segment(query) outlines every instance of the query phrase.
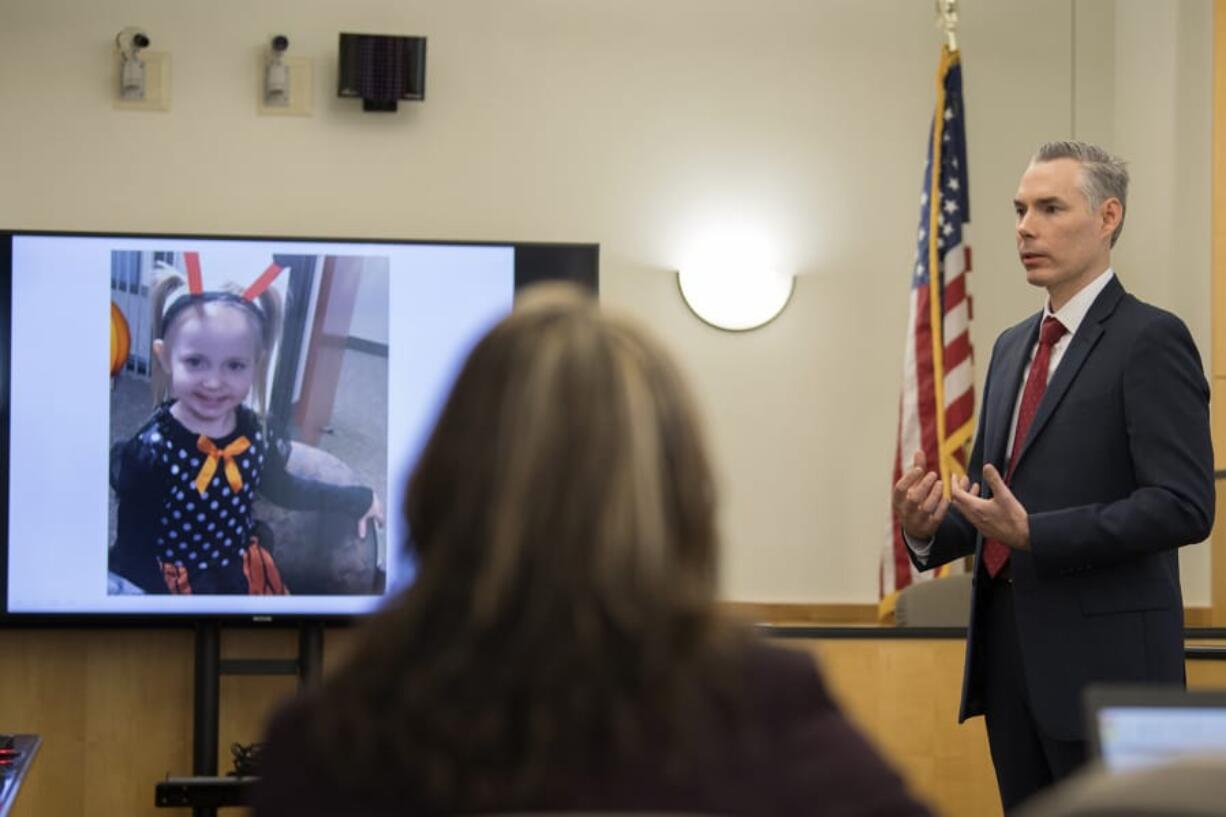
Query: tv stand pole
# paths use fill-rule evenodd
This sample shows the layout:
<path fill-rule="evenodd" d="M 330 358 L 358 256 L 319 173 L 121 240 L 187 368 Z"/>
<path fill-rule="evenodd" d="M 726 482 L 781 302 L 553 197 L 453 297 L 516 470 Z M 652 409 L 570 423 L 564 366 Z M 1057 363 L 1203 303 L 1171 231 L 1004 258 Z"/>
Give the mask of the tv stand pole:
<path fill-rule="evenodd" d="M 195 662 L 193 728 L 193 779 L 172 778 L 158 784 L 155 799 L 157 806 L 192 808 L 194 817 L 216 817 L 218 807 L 246 804 L 245 794 L 250 790 L 251 778 L 218 779 L 220 680 L 221 675 L 297 675 L 300 690 L 318 681 L 322 673 L 323 641 L 324 625 L 315 622 L 299 624 L 297 659 L 220 659 L 220 626 L 214 622 L 200 622 L 195 629 Z"/>
<path fill-rule="evenodd" d="M 195 668 L 193 732 L 193 776 L 217 776 L 217 771 L 220 695 L 220 630 L 216 623 L 201 623 L 196 625 L 195 642 Z M 212 817 L 213 811 L 203 815 L 197 810 L 198 817 Z"/>

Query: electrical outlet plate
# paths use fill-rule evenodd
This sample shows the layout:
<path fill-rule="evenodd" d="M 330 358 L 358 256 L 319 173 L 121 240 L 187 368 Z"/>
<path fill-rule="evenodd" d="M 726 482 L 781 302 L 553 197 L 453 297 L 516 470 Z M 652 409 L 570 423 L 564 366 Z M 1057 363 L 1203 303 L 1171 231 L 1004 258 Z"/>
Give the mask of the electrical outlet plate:
<path fill-rule="evenodd" d="M 122 70 L 122 56 L 116 51 L 114 59 L 114 72 L 112 83 L 114 98 L 114 108 L 118 110 L 170 111 L 170 55 L 166 52 L 154 52 L 142 50 L 139 57 L 145 64 L 145 98 L 139 101 L 125 100 L 119 96 L 120 71 Z"/>
<path fill-rule="evenodd" d="M 266 66 L 266 57 L 261 54 L 257 75 L 257 110 L 260 115 L 279 116 L 312 116 L 313 87 L 312 80 L 312 66 L 309 59 L 298 57 L 283 57 L 282 61 L 289 70 L 289 98 L 285 106 L 270 106 L 265 103 L 264 90 Z"/>

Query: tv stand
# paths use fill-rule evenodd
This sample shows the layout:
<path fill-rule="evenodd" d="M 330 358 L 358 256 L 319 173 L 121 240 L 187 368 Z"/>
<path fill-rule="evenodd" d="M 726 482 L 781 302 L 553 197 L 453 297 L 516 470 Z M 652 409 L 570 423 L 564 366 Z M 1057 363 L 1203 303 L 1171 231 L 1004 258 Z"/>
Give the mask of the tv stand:
<path fill-rule="evenodd" d="M 157 782 L 154 803 L 159 807 L 192 808 L 194 817 L 215 817 L 217 808 L 247 805 L 251 788 L 257 777 L 218 777 L 218 745 L 220 698 L 220 676 L 225 675 L 298 675 L 300 690 L 317 681 L 322 674 L 323 624 L 305 623 L 299 625 L 298 655 L 296 659 L 220 659 L 220 624 L 202 621 L 195 628 L 194 707 L 193 718 L 193 777 L 171 778 Z"/>

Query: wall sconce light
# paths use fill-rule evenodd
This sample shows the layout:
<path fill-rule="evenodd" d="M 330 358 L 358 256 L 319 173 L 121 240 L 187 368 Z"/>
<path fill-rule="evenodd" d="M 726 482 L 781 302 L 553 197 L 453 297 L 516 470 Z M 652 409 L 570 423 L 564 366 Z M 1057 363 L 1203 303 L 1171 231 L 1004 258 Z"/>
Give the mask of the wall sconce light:
<path fill-rule="evenodd" d="M 285 107 L 289 105 L 290 91 L 290 70 L 283 58 L 289 44 L 288 37 L 278 34 L 271 39 L 265 67 L 264 98 L 264 105 L 272 107 Z"/>
<path fill-rule="evenodd" d="M 146 65 L 139 55 L 140 51 L 150 46 L 150 39 L 144 31 L 136 27 L 125 27 L 116 36 L 116 45 L 121 55 L 120 80 L 120 98 L 125 101 L 140 102 L 145 100 L 146 90 Z"/>
<path fill-rule="evenodd" d="M 686 304 L 703 321 L 715 327 L 730 331 L 745 331 L 757 328 L 773 320 L 789 302 L 795 285 L 795 276 L 772 269 L 756 267 L 751 263 L 733 258 L 715 259 L 687 267 L 678 272 L 678 285 Z"/>

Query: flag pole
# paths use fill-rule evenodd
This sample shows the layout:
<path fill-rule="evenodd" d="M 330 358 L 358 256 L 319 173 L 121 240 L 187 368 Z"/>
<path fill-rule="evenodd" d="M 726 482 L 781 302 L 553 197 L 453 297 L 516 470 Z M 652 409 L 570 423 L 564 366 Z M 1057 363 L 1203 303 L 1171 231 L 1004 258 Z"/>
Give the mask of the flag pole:
<path fill-rule="evenodd" d="M 940 474 L 944 491 L 949 492 L 953 476 L 965 474 L 965 448 L 974 431 L 973 349 L 970 340 L 970 299 L 965 277 L 971 270 L 970 250 L 963 229 L 969 222 L 969 201 L 960 56 L 956 40 L 957 0 L 935 0 L 936 28 L 945 35 L 937 71 L 935 104 L 928 135 L 928 152 L 920 199 L 916 252 L 910 275 L 910 299 L 893 477 L 896 484 L 915 450 L 933 453 L 928 466 Z M 923 579 L 912 564 L 897 516 L 893 513 L 879 567 L 880 593 L 878 616 L 883 620 L 893 613 L 901 590 Z M 946 574 L 957 562 L 937 568 L 937 575 Z"/>

